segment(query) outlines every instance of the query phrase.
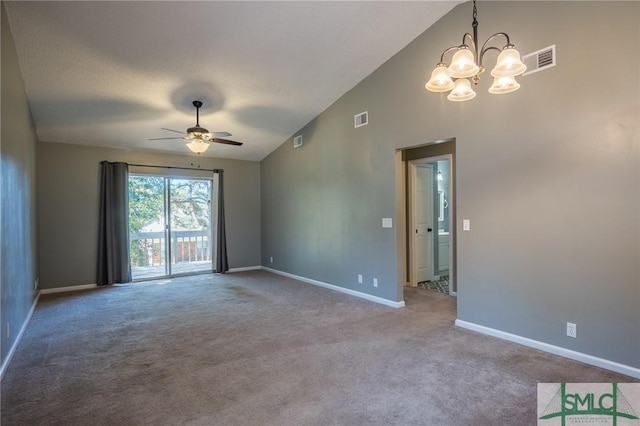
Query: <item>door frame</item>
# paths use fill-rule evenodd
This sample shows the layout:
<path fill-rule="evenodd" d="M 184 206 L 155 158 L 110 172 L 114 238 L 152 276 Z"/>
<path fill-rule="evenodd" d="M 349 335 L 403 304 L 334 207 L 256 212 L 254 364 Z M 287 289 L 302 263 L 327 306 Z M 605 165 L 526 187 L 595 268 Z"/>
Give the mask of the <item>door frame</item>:
<path fill-rule="evenodd" d="M 139 282 L 177 277 L 211 273 L 216 270 L 217 249 L 215 243 L 218 233 L 217 222 L 218 218 L 217 213 L 217 202 L 214 196 L 219 189 L 219 177 L 216 173 L 212 177 L 206 176 L 194 176 L 178 174 L 146 173 L 139 171 L 129 173 L 129 176 L 156 177 L 163 179 L 163 196 L 164 246 L 164 274 L 159 276 L 137 278 L 132 280 L 134 282 Z M 209 216 L 210 230 L 209 239 L 211 260 L 210 263 L 211 269 L 187 272 L 175 272 L 172 267 L 173 257 L 173 252 L 176 248 L 172 244 L 173 239 L 172 235 L 171 216 L 172 211 L 171 200 L 171 180 L 204 180 L 210 182 L 209 189 Z M 129 261 L 131 265 L 131 257 Z"/>

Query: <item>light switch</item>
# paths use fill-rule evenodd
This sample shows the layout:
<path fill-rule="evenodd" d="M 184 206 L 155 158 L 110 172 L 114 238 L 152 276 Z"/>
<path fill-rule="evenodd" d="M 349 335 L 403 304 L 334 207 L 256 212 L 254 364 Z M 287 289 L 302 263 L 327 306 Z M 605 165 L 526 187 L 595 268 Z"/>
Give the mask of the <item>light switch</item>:
<path fill-rule="evenodd" d="M 382 218 L 382 227 L 385 228 L 392 228 L 392 218 Z"/>
<path fill-rule="evenodd" d="M 470 220 L 466 219 L 464 219 L 463 222 L 463 230 L 466 231 L 470 231 Z"/>

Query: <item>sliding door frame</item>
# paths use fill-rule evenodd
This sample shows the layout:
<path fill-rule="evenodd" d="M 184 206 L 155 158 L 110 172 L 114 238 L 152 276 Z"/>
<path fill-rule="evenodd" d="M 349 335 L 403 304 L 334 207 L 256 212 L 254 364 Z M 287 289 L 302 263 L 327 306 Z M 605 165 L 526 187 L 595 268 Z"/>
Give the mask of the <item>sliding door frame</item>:
<path fill-rule="evenodd" d="M 155 169 L 153 173 L 135 172 L 130 172 L 130 177 L 142 177 L 151 176 L 163 179 L 163 190 L 164 242 L 164 274 L 151 277 L 137 278 L 133 277 L 133 281 L 137 282 L 183 276 L 212 273 L 216 270 L 217 248 L 217 244 L 215 244 L 219 230 L 217 228 L 217 197 L 214 199 L 214 195 L 219 189 L 219 181 L 218 174 L 214 172 L 213 176 L 190 176 L 158 173 Z M 209 225 L 209 231 L 207 238 L 209 247 L 210 265 L 209 269 L 196 271 L 175 273 L 173 266 L 174 254 L 176 247 L 173 247 L 173 233 L 175 232 L 172 226 L 172 215 L 171 184 L 173 180 L 194 180 L 209 181 L 208 201 Z"/>

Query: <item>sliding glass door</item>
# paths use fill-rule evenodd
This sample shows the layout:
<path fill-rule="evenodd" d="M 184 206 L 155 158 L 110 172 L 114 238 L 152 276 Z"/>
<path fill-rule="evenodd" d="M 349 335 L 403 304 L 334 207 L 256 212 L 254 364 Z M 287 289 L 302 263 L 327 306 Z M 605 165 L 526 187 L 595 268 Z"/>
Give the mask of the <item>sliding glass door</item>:
<path fill-rule="evenodd" d="M 211 180 L 197 179 L 169 179 L 169 209 L 171 245 L 170 243 L 171 274 L 180 274 L 212 270 L 212 224 L 211 204 L 212 184 Z"/>
<path fill-rule="evenodd" d="M 131 263 L 133 280 L 140 280 L 195 273 L 212 271 L 214 255 L 212 216 L 213 183 L 211 179 L 180 178 L 144 175 L 129 175 L 129 214 Z"/>

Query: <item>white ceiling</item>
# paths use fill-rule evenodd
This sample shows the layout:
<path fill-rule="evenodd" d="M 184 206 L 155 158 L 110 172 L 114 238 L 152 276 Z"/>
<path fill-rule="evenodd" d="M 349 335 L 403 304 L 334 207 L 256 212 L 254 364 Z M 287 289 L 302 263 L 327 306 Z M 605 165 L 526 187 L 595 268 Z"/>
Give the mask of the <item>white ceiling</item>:
<path fill-rule="evenodd" d="M 195 124 L 195 111 L 191 104 L 195 98 L 204 102 L 199 123 L 211 131 L 228 131 L 234 135 L 228 139 L 244 142 L 242 147 L 215 144 L 203 155 L 257 161 L 263 158 L 450 10 L 461 1 L 392 1 L 210 2 L 106 2 L 8 1 L 5 5 L 16 46 L 32 114 L 40 141 L 164 151 L 190 154 L 182 140 L 152 141 L 147 139 L 177 135 L 160 129 L 165 127 L 182 131 Z"/>

